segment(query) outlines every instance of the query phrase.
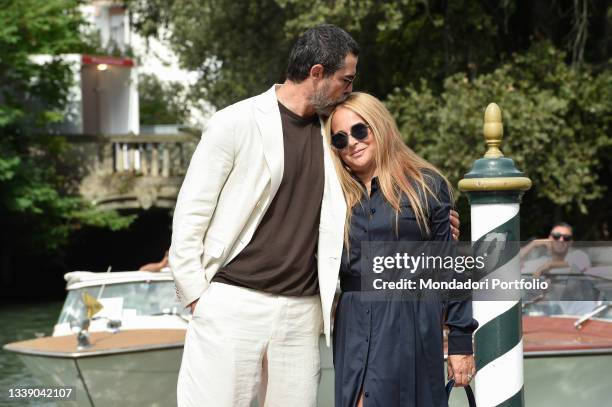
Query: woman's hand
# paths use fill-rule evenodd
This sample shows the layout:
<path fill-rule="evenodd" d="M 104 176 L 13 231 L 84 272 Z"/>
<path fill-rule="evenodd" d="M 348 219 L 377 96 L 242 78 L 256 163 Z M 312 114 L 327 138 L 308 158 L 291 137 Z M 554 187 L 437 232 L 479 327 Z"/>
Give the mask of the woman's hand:
<path fill-rule="evenodd" d="M 460 229 L 459 231 L 460 225 L 459 215 L 454 209 L 453 211 L 451 208 L 449 217 L 450 223 L 450 227 L 453 239 L 458 241 L 460 234 Z"/>
<path fill-rule="evenodd" d="M 447 362 L 447 374 L 449 379 L 455 379 L 455 387 L 462 387 L 468 385 L 471 380 L 476 373 L 475 367 L 474 356 L 472 355 L 449 355 Z"/>

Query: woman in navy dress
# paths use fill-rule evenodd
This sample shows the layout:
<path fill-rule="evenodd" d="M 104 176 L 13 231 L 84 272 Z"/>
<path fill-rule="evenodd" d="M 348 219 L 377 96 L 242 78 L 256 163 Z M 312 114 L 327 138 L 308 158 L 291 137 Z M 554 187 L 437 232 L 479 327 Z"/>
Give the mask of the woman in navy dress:
<path fill-rule="evenodd" d="M 335 149 L 332 154 L 347 203 L 347 217 L 344 249 L 340 272 L 342 293 L 336 311 L 334 329 L 335 407 L 436 407 L 447 406 L 444 384 L 443 325 L 449 326 L 448 345 L 448 375 L 456 380 L 457 385 L 466 385 L 475 373 L 472 345 L 472 335 L 478 324 L 472 317 L 471 301 L 441 301 L 383 300 L 371 294 L 385 294 L 362 291 L 361 277 L 367 274 L 362 268 L 361 241 L 447 241 L 451 239 L 449 212 L 451 208 L 451 186 L 435 167 L 417 155 L 404 144 L 392 116 L 377 98 L 363 93 L 353 93 L 329 115 L 325 131 Z"/>

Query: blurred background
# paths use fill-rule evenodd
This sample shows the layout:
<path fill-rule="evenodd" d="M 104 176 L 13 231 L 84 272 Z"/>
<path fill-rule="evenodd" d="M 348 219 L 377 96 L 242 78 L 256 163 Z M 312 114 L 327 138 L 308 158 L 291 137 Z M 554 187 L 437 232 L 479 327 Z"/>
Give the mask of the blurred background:
<path fill-rule="evenodd" d="M 170 242 L 172 208 L 189 159 L 209 115 L 216 110 L 263 91 L 282 80 L 290 46 L 305 29 L 323 22 L 338 24 L 354 36 L 361 48 L 355 89 L 372 93 L 384 101 L 396 118 L 407 144 L 442 170 L 455 185 L 484 152 L 482 129 L 484 108 L 493 101 L 502 107 L 506 138 L 501 148 L 533 181 L 534 187 L 524 195 L 521 218 L 522 238 L 547 235 L 552 223 L 562 220 L 573 224 L 575 240 L 609 240 L 612 215 L 611 175 L 612 171 L 612 10 L 609 0 L 395 1 L 353 0 L 139 0 L 117 1 L 42 0 L 2 0 L 0 20 L 0 302 L 59 300 L 65 297 L 63 273 L 74 270 L 130 270 L 161 259 Z M 455 190 L 463 227 L 462 239 L 470 238 L 468 201 Z"/>

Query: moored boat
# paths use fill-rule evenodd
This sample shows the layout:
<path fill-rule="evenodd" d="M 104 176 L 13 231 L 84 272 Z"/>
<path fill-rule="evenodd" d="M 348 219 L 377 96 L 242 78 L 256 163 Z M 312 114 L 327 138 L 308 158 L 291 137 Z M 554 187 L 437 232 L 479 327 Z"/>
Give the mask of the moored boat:
<path fill-rule="evenodd" d="M 45 385 L 64 386 L 76 386 L 76 401 L 62 401 L 60 405 L 73 406 L 171 406 L 176 404 L 176 385 L 186 329 L 190 317 L 187 311 L 177 302 L 171 273 L 164 271 L 156 273 L 139 271 L 106 273 L 75 272 L 66 274 L 68 294 L 52 336 L 11 343 L 4 346 L 5 350 L 15 352 L 34 375 Z M 88 319 L 87 298 L 93 298 L 94 302 L 101 305 L 101 309 Z"/>

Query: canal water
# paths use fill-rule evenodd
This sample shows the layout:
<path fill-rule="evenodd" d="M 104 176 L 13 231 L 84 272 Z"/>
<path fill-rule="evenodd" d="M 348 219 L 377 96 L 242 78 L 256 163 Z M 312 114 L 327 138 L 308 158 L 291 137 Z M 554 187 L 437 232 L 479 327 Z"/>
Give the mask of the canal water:
<path fill-rule="evenodd" d="M 28 371 L 15 354 L 1 349 L 4 344 L 21 340 L 33 339 L 38 335 L 51 335 L 53 326 L 56 323 L 63 303 L 59 302 L 47 302 L 23 304 L 0 304 L 0 407 L 34 406 L 55 407 L 55 403 L 36 401 L 7 401 L 8 389 L 12 387 L 34 386 L 41 385 Z"/>

